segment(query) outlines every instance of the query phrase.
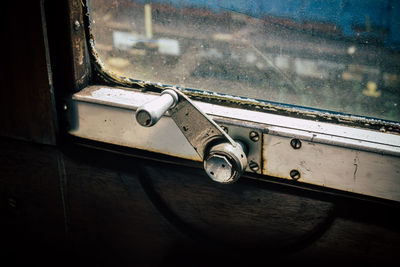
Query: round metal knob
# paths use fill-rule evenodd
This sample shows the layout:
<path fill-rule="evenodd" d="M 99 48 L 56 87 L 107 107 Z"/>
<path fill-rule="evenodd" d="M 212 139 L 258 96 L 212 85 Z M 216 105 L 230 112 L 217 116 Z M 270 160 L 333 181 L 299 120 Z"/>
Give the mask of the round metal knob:
<path fill-rule="evenodd" d="M 204 167 L 206 172 L 211 179 L 217 182 L 222 183 L 231 183 L 236 181 L 240 177 L 247 165 L 247 158 L 246 154 L 247 150 L 244 144 L 239 141 L 237 141 L 234 146 L 230 143 L 224 143 L 218 144 L 212 147 L 209 152 L 205 157 L 204 162 Z"/>

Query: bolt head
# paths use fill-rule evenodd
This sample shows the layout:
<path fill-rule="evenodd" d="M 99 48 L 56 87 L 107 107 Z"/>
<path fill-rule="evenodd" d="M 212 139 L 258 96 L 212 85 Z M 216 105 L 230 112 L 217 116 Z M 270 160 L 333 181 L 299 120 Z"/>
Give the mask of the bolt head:
<path fill-rule="evenodd" d="M 233 144 L 226 142 L 220 143 L 213 146 L 210 149 L 206 154 L 204 161 L 204 168 L 209 177 L 213 180 L 217 182 L 226 184 L 235 182 L 240 177 L 247 165 L 247 157 L 244 150 L 244 145 L 239 141 Z"/>
<path fill-rule="evenodd" d="M 234 171 L 231 163 L 227 156 L 218 154 L 213 154 L 215 155 L 211 155 L 205 160 L 204 164 L 206 172 L 211 179 L 217 182 L 222 183 L 229 183 L 234 175 Z"/>

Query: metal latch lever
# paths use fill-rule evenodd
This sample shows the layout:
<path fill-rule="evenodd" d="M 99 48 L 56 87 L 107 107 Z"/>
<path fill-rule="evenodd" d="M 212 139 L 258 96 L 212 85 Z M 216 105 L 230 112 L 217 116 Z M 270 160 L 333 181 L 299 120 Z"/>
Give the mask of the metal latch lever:
<path fill-rule="evenodd" d="M 149 127 L 155 124 L 167 110 L 178 127 L 196 151 L 203 161 L 205 170 L 209 177 L 215 181 L 222 183 L 230 183 L 236 181 L 242 174 L 247 165 L 247 146 L 242 142 L 237 140 L 235 141 L 218 125 L 210 118 L 198 108 L 195 105 L 188 97 L 178 90 L 172 88 L 168 88 L 157 98 L 139 107 L 136 113 L 136 120 L 141 126 Z"/>

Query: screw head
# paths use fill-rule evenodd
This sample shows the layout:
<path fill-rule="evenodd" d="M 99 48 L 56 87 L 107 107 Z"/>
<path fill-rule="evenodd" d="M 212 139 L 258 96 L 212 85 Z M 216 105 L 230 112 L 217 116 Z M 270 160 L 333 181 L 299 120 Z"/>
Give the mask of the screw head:
<path fill-rule="evenodd" d="M 256 132 L 255 131 L 251 131 L 249 135 L 249 138 L 254 142 L 260 141 L 259 140 L 259 134 Z"/>
<path fill-rule="evenodd" d="M 293 149 L 300 149 L 302 144 L 300 140 L 296 138 L 292 139 L 290 143 Z"/>
<path fill-rule="evenodd" d="M 75 20 L 73 27 L 75 31 L 78 31 L 79 30 L 81 25 L 80 24 L 78 20 Z"/>
<path fill-rule="evenodd" d="M 297 170 L 294 169 L 290 171 L 290 175 L 292 179 L 297 180 L 301 177 L 300 172 Z"/>
<path fill-rule="evenodd" d="M 254 172 L 257 172 L 259 169 L 259 165 L 255 162 L 251 161 L 249 164 L 249 168 Z"/>

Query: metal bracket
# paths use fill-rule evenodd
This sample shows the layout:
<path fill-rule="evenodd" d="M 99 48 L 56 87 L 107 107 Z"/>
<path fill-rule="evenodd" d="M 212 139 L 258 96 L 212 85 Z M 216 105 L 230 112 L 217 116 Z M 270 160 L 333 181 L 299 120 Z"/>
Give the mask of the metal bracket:
<path fill-rule="evenodd" d="M 229 123 L 226 119 L 220 118 L 214 118 L 213 120 L 228 134 L 231 138 L 235 140 L 239 140 L 245 143 L 247 147 L 247 157 L 248 165 L 245 171 L 262 174 L 262 159 L 263 149 L 262 151 L 263 143 L 263 131 L 257 127 L 253 125 L 249 125 L 245 123 L 241 122 L 238 124 Z"/>

